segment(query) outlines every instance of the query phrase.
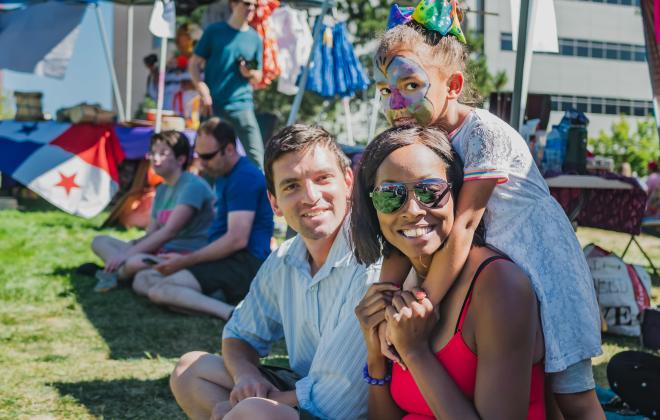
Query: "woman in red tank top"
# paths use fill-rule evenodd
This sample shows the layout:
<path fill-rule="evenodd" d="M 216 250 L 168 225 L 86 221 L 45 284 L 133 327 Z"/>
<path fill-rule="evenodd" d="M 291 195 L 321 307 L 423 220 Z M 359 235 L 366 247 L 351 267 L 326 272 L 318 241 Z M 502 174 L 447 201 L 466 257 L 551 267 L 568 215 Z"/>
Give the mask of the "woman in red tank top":
<path fill-rule="evenodd" d="M 372 286 L 356 309 L 368 350 L 365 379 L 371 383 L 369 397 L 369 417 L 380 419 L 470 418 L 545 419 L 543 359 L 544 345 L 536 298 L 529 279 L 512 261 L 486 245 L 482 223 L 475 233 L 475 239 L 462 272 L 438 307 L 434 308 L 421 289 L 396 293 L 397 286 L 381 282 Z M 356 256 L 360 262 L 370 264 L 388 252 L 400 252 L 410 260 L 419 279 L 425 276 L 433 255 L 448 237 L 454 222 L 454 207 L 463 179 L 462 166 L 445 135 L 434 129 L 410 127 L 388 129 L 366 148 L 354 190 L 352 214 L 352 233 Z M 390 368 L 381 352 L 376 326 L 384 319 L 387 323 L 388 336 L 403 363 Z"/>

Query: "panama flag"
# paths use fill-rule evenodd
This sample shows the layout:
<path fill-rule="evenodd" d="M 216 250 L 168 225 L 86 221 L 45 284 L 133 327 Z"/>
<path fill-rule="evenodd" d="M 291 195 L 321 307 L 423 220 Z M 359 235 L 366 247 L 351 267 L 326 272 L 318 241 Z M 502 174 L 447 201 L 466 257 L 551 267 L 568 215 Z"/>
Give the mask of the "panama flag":
<path fill-rule="evenodd" d="M 53 122 L 32 122 L 0 121 L 0 172 L 10 176 L 61 209 L 69 213 L 90 218 L 100 213 L 107 205 L 118 188 L 118 164 L 125 158 L 112 125 L 72 124 Z"/>

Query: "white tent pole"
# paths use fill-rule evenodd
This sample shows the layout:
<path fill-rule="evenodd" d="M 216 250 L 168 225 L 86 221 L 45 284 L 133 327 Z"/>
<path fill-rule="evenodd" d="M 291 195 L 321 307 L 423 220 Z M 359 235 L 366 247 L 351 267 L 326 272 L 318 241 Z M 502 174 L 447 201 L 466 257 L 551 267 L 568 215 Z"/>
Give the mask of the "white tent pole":
<path fill-rule="evenodd" d="M 531 68 L 535 14 L 537 4 L 537 0 L 522 0 L 520 3 L 520 13 L 519 18 L 514 85 L 511 113 L 511 125 L 515 130 L 520 130 L 524 119 L 524 115 L 526 106 Z"/>
<path fill-rule="evenodd" d="M 654 95 L 653 101 L 654 115 L 656 123 L 656 128 L 658 132 L 660 139 L 660 105 L 658 102 L 658 97 Z"/>
<path fill-rule="evenodd" d="M 126 118 L 131 120 L 132 110 L 132 89 L 133 67 L 133 46 L 134 24 L 134 8 L 133 4 L 129 4 L 127 12 L 127 42 L 126 73 Z"/>
<path fill-rule="evenodd" d="M 313 59 L 314 51 L 316 47 L 317 43 L 321 41 L 321 30 L 323 18 L 327 13 L 331 6 L 332 0 L 324 0 L 321 10 L 321 14 L 318 16 L 313 29 L 313 45 L 308 58 L 307 63 L 303 71 L 298 88 L 298 91 L 294 100 L 287 122 L 287 126 L 291 125 L 295 122 L 303 97 L 306 87 L 310 69 Z"/>
<path fill-rule="evenodd" d="M 375 91 L 376 91 L 375 95 L 372 101 L 372 111 L 370 116 L 368 132 L 368 137 L 367 142 L 370 142 L 374 138 L 376 129 L 378 113 L 379 108 L 380 104 L 380 90 L 376 87 Z"/>
<path fill-rule="evenodd" d="M 158 84 L 157 107 L 157 111 L 155 129 L 155 133 L 160 133 L 162 125 L 162 116 L 164 97 L 165 76 L 166 64 L 167 45 L 168 39 L 162 36 L 161 41 L 161 48 L 159 64 L 159 77 Z"/>
<path fill-rule="evenodd" d="M 125 117 L 124 108 L 119 88 L 109 45 L 109 43 L 101 9 L 98 4 L 94 4 L 98 24 L 101 36 L 107 63 L 111 76 L 112 83 L 115 100 L 116 103 L 120 121 L 125 121 Z"/>

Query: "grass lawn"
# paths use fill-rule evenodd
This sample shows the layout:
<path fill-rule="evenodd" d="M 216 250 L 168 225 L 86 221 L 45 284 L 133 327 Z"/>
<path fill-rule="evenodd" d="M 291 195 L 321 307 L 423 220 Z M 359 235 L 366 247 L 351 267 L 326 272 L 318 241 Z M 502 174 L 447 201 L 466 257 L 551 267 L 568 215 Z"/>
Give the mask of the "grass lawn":
<path fill-rule="evenodd" d="M 98 230 L 105 214 L 89 221 L 74 217 L 42 204 L 32 203 L 22 211 L 0 210 L 0 368 L 0 418 L 156 418 L 161 419 L 184 418 L 169 392 L 168 377 L 179 356 L 190 350 L 218 351 L 223 322 L 206 317 L 193 317 L 174 314 L 149 304 L 126 289 L 100 295 L 93 291 L 94 279 L 73 274 L 75 267 L 87 261 L 97 261 L 89 247 L 92 237 L 100 233 L 108 233 L 128 239 L 140 236 L 138 231 Z M 593 242 L 616 252 L 622 252 L 628 240 L 626 235 L 591 229 L 580 229 L 578 235 L 583 244 Z M 605 336 L 602 356 L 595 360 L 597 381 L 605 386 L 605 365 L 612 355 L 624 349 L 637 347 L 637 340 Z M 656 263 L 660 266 L 660 239 L 642 236 L 640 241 Z M 634 248 L 625 259 L 630 262 L 646 264 L 638 250 Z M 280 343 L 273 361 L 282 363 L 286 359 Z M 656 283 L 653 292 L 657 304 L 660 288 Z"/>

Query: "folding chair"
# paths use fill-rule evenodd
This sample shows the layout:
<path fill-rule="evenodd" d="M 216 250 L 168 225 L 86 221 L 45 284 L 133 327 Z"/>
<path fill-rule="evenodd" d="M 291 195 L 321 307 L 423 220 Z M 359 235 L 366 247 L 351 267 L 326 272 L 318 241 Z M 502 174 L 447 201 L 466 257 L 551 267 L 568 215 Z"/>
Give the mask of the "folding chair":
<path fill-rule="evenodd" d="M 637 240 L 635 235 L 631 235 L 630 239 L 626 247 L 621 256 L 622 260 L 624 258 L 631 245 L 634 243 L 638 248 L 649 263 L 655 277 L 660 277 L 659 273 L 652 260 L 645 251 L 641 245 Z M 660 238 L 660 219 L 656 220 L 647 222 L 642 222 L 642 232 L 658 238 Z"/>

